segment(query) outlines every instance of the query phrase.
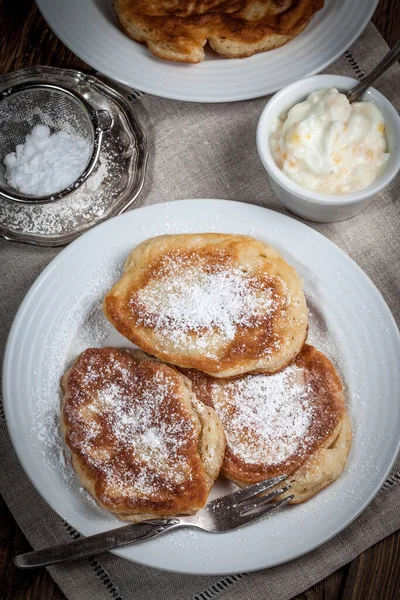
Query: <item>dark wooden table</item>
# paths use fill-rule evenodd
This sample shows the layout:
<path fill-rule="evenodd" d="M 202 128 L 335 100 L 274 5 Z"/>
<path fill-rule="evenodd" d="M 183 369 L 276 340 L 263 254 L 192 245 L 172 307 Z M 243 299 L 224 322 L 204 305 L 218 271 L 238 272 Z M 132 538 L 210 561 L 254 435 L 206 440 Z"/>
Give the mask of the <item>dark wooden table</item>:
<path fill-rule="evenodd" d="M 292 600 L 398 600 L 400 596 L 400 530 L 371 548 L 350 563 Z M 70 52 L 52 33 L 40 15 L 32 0 L 0 0 L 0 73 L 4 73 L 34 64 L 42 64 L 91 70 L 88 66 Z M 66 600 L 45 570 L 26 572 L 18 571 L 13 564 L 13 558 L 17 553 L 30 550 L 30 547 L 0 496 L 0 600 Z M 391 47 L 400 37 L 400 0 L 381 0 L 372 20 Z"/>

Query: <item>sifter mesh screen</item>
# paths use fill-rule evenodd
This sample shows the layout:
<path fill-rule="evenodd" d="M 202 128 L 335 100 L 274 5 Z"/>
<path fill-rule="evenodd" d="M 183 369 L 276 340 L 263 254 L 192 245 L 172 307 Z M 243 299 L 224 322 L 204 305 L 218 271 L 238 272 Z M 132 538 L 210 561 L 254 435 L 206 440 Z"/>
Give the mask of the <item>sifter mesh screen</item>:
<path fill-rule="evenodd" d="M 89 160 L 83 159 L 81 174 L 84 172 L 93 155 L 94 149 L 94 126 L 90 115 L 84 104 L 72 95 L 62 90 L 37 86 L 14 92 L 9 95 L 4 96 L 0 103 L 0 191 L 12 195 L 19 192 L 8 184 L 5 178 L 6 167 L 3 162 L 4 157 L 9 153 L 15 151 L 16 145 L 24 143 L 26 135 L 30 133 L 33 127 L 38 124 L 46 124 L 52 132 L 61 130 L 71 133 L 75 133 L 80 135 L 89 142 L 90 146 Z"/>

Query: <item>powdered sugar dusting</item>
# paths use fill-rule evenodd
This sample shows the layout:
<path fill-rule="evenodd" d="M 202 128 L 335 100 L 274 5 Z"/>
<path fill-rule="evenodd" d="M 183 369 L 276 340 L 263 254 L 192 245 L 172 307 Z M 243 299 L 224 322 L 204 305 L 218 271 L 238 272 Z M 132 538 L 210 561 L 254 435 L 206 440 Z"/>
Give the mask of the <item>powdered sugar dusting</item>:
<path fill-rule="evenodd" d="M 283 462 L 301 449 L 305 442 L 313 419 L 314 406 L 310 401 L 310 385 L 306 383 L 303 369 L 293 365 L 274 375 L 249 375 L 225 384 L 221 387 L 218 383 L 212 384 L 213 404 L 224 425 L 228 446 L 235 455 L 249 464 L 265 464 L 276 465 Z"/>
<path fill-rule="evenodd" d="M 107 351 L 104 360 L 98 360 L 99 354 L 92 354 L 81 377 L 80 389 L 64 408 L 76 424 L 69 436 L 75 450 L 82 454 L 105 481 L 105 496 L 102 501 L 112 500 L 113 494 L 153 499 L 157 492 L 175 491 L 176 486 L 182 484 L 191 471 L 189 459 L 181 449 L 197 436 L 196 424 L 188 415 L 184 416 L 172 399 L 176 396 L 176 382 L 173 375 L 159 369 L 148 372 L 144 376 L 121 361 L 114 350 Z M 76 368 L 81 368 L 81 358 Z"/>
<path fill-rule="evenodd" d="M 272 290 L 262 286 L 256 278 L 246 274 L 240 269 L 232 266 L 214 265 L 211 269 L 208 264 L 192 265 L 177 254 L 172 257 L 166 257 L 162 266 L 162 275 L 155 280 L 151 280 L 134 294 L 130 301 L 130 306 L 138 313 L 137 320 L 139 325 L 150 326 L 177 345 L 184 344 L 205 350 L 207 356 L 214 356 L 213 339 L 215 335 L 224 342 L 233 340 L 239 327 L 249 326 L 274 310 L 274 300 Z"/>

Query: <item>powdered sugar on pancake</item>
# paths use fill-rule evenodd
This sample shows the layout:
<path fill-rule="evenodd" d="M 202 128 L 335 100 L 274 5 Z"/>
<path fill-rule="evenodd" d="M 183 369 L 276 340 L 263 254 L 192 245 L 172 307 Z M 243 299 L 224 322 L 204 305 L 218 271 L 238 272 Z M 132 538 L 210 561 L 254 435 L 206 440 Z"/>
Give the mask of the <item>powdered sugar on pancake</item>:
<path fill-rule="evenodd" d="M 225 384 L 222 388 L 218 383 L 212 385 L 213 404 L 224 426 L 228 447 L 240 459 L 249 464 L 263 464 L 278 465 L 301 450 L 307 438 L 313 420 L 314 406 L 310 399 L 310 385 L 306 383 L 303 369 L 293 365 L 274 375 L 249 375 Z"/>
<path fill-rule="evenodd" d="M 182 484 L 191 472 L 190 459 L 184 454 L 187 444 L 197 443 L 196 422 L 182 408 L 178 399 L 177 383 L 173 375 L 161 370 L 147 370 L 145 375 L 119 360 L 118 351 L 104 349 L 103 351 L 89 350 L 74 368 L 79 377 L 79 387 L 73 385 L 64 409 L 66 415 L 69 419 L 69 444 L 74 452 L 79 454 L 90 467 L 95 469 L 104 483 L 105 494 L 102 499 L 106 503 L 109 494 L 153 499 L 157 492 L 165 494 L 166 489 L 174 492 L 176 486 Z"/>
<path fill-rule="evenodd" d="M 221 341 L 225 343 L 233 340 L 239 328 L 248 327 L 259 324 L 263 318 L 275 310 L 278 299 L 271 288 L 264 282 L 231 265 L 227 266 L 220 264 L 211 265 L 191 264 L 178 255 L 173 257 L 166 257 L 159 278 L 150 281 L 133 295 L 130 301 L 130 306 L 135 308 L 138 325 L 151 327 L 164 335 L 175 344 L 184 344 L 191 348 L 203 349 L 207 356 L 214 356 L 214 345 Z"/>

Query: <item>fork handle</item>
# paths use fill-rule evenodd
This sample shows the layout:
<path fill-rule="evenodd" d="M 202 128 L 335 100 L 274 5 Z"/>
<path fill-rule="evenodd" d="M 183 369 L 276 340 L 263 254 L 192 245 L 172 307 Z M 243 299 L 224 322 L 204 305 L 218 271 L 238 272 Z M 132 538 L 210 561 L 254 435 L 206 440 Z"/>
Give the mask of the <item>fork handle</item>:
<path fill-rule="evenodd" d="M 30 569 L 47 566 L 58 563 L 95 555 L 122 546 L 136 543 L 153 538 L 173 528 L 178 527 L 181 523 L 180 519 L 176 518 L 172 518 L 127 525 L 122 527 L 90 536 L 80 538 L 74 541 L 45 549 L 17 555 L 14 560 L 16 567 L 23 569 Z"/>

